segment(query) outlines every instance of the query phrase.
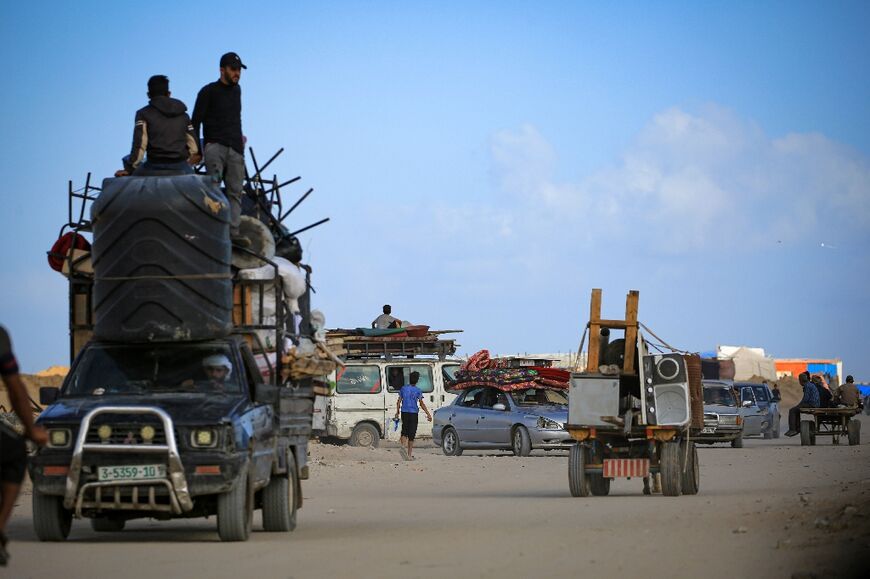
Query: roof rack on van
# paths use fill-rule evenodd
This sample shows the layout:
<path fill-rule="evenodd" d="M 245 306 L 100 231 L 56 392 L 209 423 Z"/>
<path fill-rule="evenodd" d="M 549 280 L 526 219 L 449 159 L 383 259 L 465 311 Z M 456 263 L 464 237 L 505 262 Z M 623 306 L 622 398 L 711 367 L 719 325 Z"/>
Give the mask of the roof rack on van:
<path fill-rule="evenodd" d="M 375 358 L 410 357 L 419 356 L 437 356 L 440 360 L 455 354 L 456 350 L 455 340 L 441 340 L 436 336 L 429 336 L 417 338 L 407 337 L 394 338 L 388 337 L 346 336 L 341 338 L 328 340 L 327 345 L 334 354 L 346 359 Z"/>

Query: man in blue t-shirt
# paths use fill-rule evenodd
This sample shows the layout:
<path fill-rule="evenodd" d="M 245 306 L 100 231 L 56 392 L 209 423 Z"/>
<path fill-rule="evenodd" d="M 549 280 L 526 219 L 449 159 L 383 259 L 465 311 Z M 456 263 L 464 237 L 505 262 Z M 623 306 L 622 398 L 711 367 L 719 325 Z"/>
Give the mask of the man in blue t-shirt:
<path fill-rule="evenodd" d="M 418 404 L 426 414 L 428 422 L 432 422 L 432 417 L 423 400 L 423 393 L 416 385 L 419 379 L 419 373 L 415 371 L 410 373 L 409 379 L 410 383 L 403 386 L 400 390 L 397 405 L 396 420 L 401 416 L 402 428 L 400 442 L 400 450 L 405 460 L 414 460 L 413 453 L 413 444 L 416 434 L 418 422 Z"/>

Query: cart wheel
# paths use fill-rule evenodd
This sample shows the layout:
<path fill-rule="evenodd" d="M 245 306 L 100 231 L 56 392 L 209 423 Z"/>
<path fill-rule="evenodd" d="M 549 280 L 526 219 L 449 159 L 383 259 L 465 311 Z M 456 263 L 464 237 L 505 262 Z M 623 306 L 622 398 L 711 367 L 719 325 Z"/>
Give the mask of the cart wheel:
<path fill-rule="evenodd" d="M 680 455 L 684 462 L 681 485 L 683 494 L 688 495 L 694 495 L 698 493 L 699 489 L 699 481 L 700 477 L 697 450 L 695 443 L 690 441 L 688 442 L 684 441 L 681 445 L 680 450 Z"/>
<path fill-rule="evenodd" d="M 680 443 L 672 441 L 661 443 L 659 450 L 659 455 L 662 494 L 666 496 L 679 496 L 682 492 L 682 463 L 680 455 Z"/>
<path fill-rule="evenodd" d="M 815 424 L 813 421 L 803 420 L 800 425 L 800 440 L 802 446 L 810 446 L 815 444 Z"/>
<path fill-rule="evenodd" d="M 860 428 L 861 424 L 858 420 L 852 419 L 847 423 L 848 439 L 849 445 L 860 445 Z"/>
<path fill-rule="evenodd" d="M 582 444 L 578 443 L 571 446 L 569 457 L 569 485 L 572 496 L 577 497 L 587 497 L 590 493 L 590 487 L 589 480 L 585 472 L 586 458 L 586 447 Z"/>

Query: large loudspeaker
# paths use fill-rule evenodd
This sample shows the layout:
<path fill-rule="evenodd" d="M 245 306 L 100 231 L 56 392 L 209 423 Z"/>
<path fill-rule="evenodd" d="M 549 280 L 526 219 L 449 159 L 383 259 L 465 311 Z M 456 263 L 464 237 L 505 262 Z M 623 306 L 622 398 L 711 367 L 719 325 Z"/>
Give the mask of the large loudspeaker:
<path fill-rule="evenodd" d="M 689 420 L 689 395 L 688 376 L 685 361 L 682 355 L 678 354 L 646 355 L 643 360 L 644 368 L 644 390 L 646 406 L 647 423 L 655 425 L 685 425 Z"/>

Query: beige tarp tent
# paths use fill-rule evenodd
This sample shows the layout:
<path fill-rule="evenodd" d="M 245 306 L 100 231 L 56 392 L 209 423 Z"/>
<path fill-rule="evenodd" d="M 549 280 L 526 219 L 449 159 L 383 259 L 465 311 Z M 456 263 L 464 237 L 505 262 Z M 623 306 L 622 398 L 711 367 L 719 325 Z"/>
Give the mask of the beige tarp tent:
<path fill-rule="evenodd" d="M 760 348 L 737 347 L 721 346 L 719 349 L 719 357 L 733 360 L 735 367 L 735 381 L 747 380 L 754 376 L 759 376 L 774 382 L 777 378 L 775 360 L 764 355 L 764 350 Z"/>

